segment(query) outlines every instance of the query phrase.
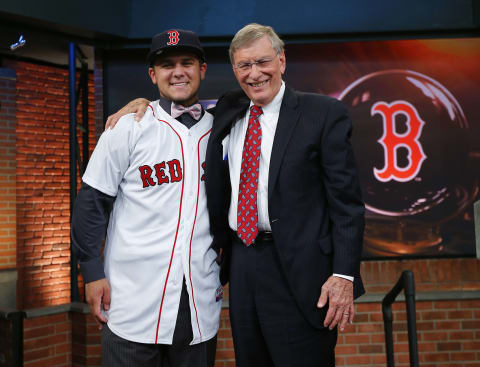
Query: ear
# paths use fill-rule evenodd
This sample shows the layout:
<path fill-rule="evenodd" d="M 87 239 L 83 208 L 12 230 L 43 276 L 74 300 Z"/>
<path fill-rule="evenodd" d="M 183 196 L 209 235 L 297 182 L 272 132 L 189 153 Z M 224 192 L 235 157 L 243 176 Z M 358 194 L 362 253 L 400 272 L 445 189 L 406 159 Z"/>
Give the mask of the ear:
<path fill-rule="evenodd" d="M 150 67 L 149 66 L 148 72 L 153 84 L 157 84 L 156 80 L 156 76 L 154 68 Z"/>
<path fill-rule="evenodd" d="M 201 63 L 200 66 L 200 73 L 201 79 L 202 81 L 205 77 L 206 72 L 207 68 L 207 64 L 205 63 Z"/>
<path fill-rule="evenodd" d="M 285 53 L 283 50 L 282 52 L 279 56 L 280 66 L 281 74 L 283 75 L 285 71 L 286 67 L 286 60 Z"/>

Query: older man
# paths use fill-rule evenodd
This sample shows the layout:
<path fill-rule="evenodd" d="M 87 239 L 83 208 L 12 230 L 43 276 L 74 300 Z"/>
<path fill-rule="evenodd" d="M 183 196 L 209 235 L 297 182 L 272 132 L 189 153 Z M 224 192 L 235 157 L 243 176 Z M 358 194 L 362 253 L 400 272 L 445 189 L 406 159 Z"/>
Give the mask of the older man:
<path fill-rule="evenodd" d="M 271 27 L 251 23 L 238 32 L 230 44 L 230 57 L 235 75 L 243 91 L 226 93 L 217 103 L 213 129 L 206 155 L 207 201 L 212 223 L 222 223 L 224 208 L 228 207 L 228 223 L 232 234 L 230 280 L 230 311 L 237 366 L 333 366 L 337 323 L 342 330 L 354 315 L 353 298 L 363 292 L 359 271 L 364 222 L 364 209 L 353 155 L 349 140 L 351 124 L 344 106 L 336 100 L 321 95 L 296 92 L 286 86 L 281 79 L 287 65 L 283 43 Z M 223 157 L 228 157 L 230 184 L 222 173 Z M 214 236 L 226 238 L 225 226 L 212 226 Z M 325 307 L 328 298 L 328 313 Z M 227 191 L 224 196 L 218 194 Z"/>
<path fill-rule="evenodd" d="M 338 324 L 342 331 L 346 324 L 353 321 L 354 313 L 353 299 L 364 292 L 359 272 L 364 223 L 364 209 L 352 150 L 349 141 L 352 125 L 345 108 L 338 100 L 321 95 L 297 92 L 286 86 L 282 79 L 286 66 L 284 44 L 271 27 L 251 23 L 240 30 L 231 42 L 230 54 L 233 70 L 242 90 L 229 92 L 221 97 L 216 106 L 214 124 L 206 154 L 206 189 L 211 228 L 215 243 L 224 249 L 224 271 L 230 279 L 230 312 L 237 367 L 261 366 L 294 367 L 333 366 Z"/>

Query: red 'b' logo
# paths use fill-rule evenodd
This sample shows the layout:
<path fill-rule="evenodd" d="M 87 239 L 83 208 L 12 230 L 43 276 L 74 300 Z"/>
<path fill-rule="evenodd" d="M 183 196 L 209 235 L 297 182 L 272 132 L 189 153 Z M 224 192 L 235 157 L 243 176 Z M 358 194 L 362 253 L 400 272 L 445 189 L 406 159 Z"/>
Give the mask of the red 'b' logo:
<path fill-rule="evenodd" d="M 179 35 L 178 31 L 174 30 L 170 30 L 169 32 L 168 30 L 169 38 L 169 42 L 167 42 L 167 45 L 177 45 L 179 41 Z"/>
<path fill-rule="evenodd" d="M 384 147 L 385 166 L 381 169 L 373 168 L 375 177 L 380 181 L 387 182 L 393 179 L 400 182 L 406 182 L 415 178 L 419 172 L 423 162 L 426 158 L 419 140 L 420 135 L 425 122 L 420 118 L 418 113 L 414 106 L 405 101 L 396 101 L 389 104 L 382 102 L 378 102 L 373 105 L 371 111 L 372 116 L 379 112 L 383 119 L 383 127 L 384 131 L 383 136 L 377 141 Z M 396 116 L 401 114 L 406 117 L 407 132 L 403 134 L 396 133 Z M 404 167 L 399 167 L 397 160 L 398 149 L 402 147 L 408 149 L 408 164 Z"/>

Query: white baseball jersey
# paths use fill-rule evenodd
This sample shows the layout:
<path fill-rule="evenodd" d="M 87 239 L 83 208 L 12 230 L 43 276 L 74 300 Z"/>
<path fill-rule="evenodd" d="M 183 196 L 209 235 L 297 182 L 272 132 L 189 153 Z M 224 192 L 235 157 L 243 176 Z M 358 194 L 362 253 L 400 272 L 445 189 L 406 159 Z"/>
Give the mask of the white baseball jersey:
<path fill-rule="evenodd" d="M 210 248 L 212 238 L 210 234 L 204 182 L 204 160 L 213 118 L 208 112 L 194 126 L 189 129 L 164 111 L 156 101 L 151 104 L 141 122 L 135 122 L 132 113 L 121 118 L 114 129 L 107 130 L 102 134 L 89 162 L 82 181 L 108 195 L 116 196 L 108 227 L 105 251 L 105 273 L 111 287 L 111 309 L 106 313 L 109 328 L 117 335 L 127 340 L 144 343 L 171 344 L 175 328 L 182 286 L 185 277 L 189 295 L 194 344 L 208 340 L 215 336 L 218 330 L 221 305 L 221 288 L 215 250 Z"/>

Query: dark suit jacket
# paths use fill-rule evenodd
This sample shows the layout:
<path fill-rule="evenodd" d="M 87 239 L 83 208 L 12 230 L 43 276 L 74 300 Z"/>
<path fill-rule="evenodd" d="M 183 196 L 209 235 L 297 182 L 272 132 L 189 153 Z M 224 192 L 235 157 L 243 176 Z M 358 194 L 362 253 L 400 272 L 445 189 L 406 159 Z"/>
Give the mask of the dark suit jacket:
<path fill-rule="evenodd" d="M 364 209 L 353 152 L 349 142 L 352 126 L 344 105 L 335 99 L 321 95 L 297 92 L 287 87 L 282 102 L 271 155 L 268 185 L 268 200 L 269 216 L 276 249 L 289 286 L 300 308 L 308 320 L 316 327 L 322 327 L 326 309 L 319 311 L 316 306 L 322 285 L 332 273 L 355 276 L 353 296 L 357 297 L 364 293 L 359 271 L 364 227 Z M 228 171 L 228 165 L 223 156 L 222 141 L 229 132 L 232 125 L 247 112 L 250 101 L 241 90 L 227 93 L 221 97 L 216 106 L 214 123 L 206 154 L 206 189 L 211 228 L 214 238 L 214 246 L 224 248 L 227 263 L 222 272 L 222 281 L 226 282 L 228 275 L 228 255 L 231 244 L 229 232 L 227 211 L 229 206 L 231 189 Z"/>

